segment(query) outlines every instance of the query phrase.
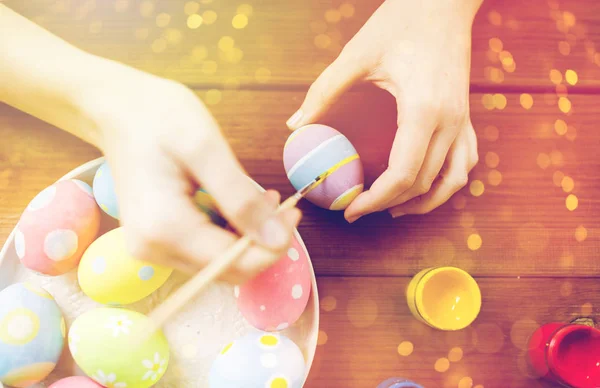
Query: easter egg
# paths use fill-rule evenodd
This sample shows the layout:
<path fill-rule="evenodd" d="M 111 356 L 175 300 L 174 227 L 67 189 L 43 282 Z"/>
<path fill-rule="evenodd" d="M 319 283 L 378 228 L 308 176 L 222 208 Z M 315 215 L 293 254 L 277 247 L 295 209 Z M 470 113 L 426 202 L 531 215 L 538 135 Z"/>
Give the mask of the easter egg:
<path fill-rule="evenodd" d="M 196 206 L 202 211 L 208 215 L 213 223 L 222 227 L 225 227 L 227 223 L 225 219 L 222 216 L 219 210 L 213 197 L 207 192 L 203 189 L 198 189 L 195 194 L 194 199 Z"/>
<path fill-rule="evenodd" d="M 81 376 L 75 376 L 66 378 L 60 380 L 49 386 L 49 388 L 104 388 L 93 380 L 87 377 Z"/>
<path fill-rule="evenodd" d="M 163 285 L 172 273 L 172 269 L 155 264 L 146 262 L 133 257 L 128 252 L 123 227 L 119 227 L 104 234 L 91 244 L 82 257 L 78 270 L 78 276 L 79 284 L 83 292 L 92 299 L 102 304 L 123 305 L 134 303 L 146 297 Z"/>
<path fill-rule="evenodd" d="M 14 242 L 17 255 L 25 267 L 42 274 L 54 276 L 64 274 L 77 266 L 85 250 L 96 238 L 100 225 L 101 213 L 93 197 L 92 190 L 88 184 L 78 180 L 72 179 L 58 182 L 46 188 L 33 199 L 22 214 L 14 233 Z"/>
<path fill-rule="evenodd" d="M 69 349 L 75 361 L 84 373 L 101 385 L 117 388 L 145 388 L 155 385 L 164 374 L 167 368 L 170 356 L 168 344 L 162 331 L 157 331 L 147 341 L 139 343 L 137 338 L 134 334 L 146 329 L 150 323 L 146 316 L 137 312 L 119 308 L 97 308 L 80 315 L 73 323 L 69 332 Z"/>
<path fill-rule="evenodd" d="M 305 377 L 306 367 L 302 353 L 296 344 L 283 335 L 270 333 L 253 332 L 225 346 L 215 360 L 210 370 L 209 383 L 210 388 L 301 388 Z"/>
<path fill-rule="evenodd" d="M 45 379 L 55 367 L 63 350 L 66 328 L 60 309 L 51 295 L 43 289 L 30 283 L 16 283 L 0 291 L 0 382 L 12 387 L 28 387 Z"/>
<path fill-rule="evenodd" d="M 235 286 L 234 291 L 239 309 L 249 323 L 260 330 L 269 331 L 276 331 L 285 329 L 295 323 L 303 313 L 307 305 L 311 290 L 311 272 L 307 252 L 295 236 L 291 246 L 283 257 L 272 266 L 240 286 Z"/>
<path fill-rule="evenodd" d="M 295 189 L 299 190 L 328 170 L 335 170 L 322 183 L 307 194 L 306 199 L 320 207 L 332 210 L 344 210 L 364 189 L 364 178 L 363 167 L 359 156 L 355 148 L 345 136 L 333 128 L 318 124 L 311 124 L 298 129 L 291 134 L 285 144 L 283 154 L 284 167 L 288 178 Z"/>
<path fill-rule="evenodd" d="M 113 176 L 106 161 L 100 165 L 95 174 L 93 181 L 93 195 L 99 207 L 107 214 L 115 219 L 119 219 L 119 212 L 117 198 L 115 191 Z"/>

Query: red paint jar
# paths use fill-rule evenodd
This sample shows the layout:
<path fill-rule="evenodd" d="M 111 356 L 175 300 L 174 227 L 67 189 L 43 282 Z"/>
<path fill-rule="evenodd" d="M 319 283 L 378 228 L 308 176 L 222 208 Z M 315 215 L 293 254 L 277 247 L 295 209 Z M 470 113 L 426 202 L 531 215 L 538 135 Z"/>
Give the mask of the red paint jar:
<path fill-rule="evenodd" d="M 577 388 L 600 388 L 600 330 L 590 326 L 577 324 L 549 323 L 536 330 L 530 338 L 528 344 L 528 353 L 530 364 L 538 376 L 550 381 Z"/>

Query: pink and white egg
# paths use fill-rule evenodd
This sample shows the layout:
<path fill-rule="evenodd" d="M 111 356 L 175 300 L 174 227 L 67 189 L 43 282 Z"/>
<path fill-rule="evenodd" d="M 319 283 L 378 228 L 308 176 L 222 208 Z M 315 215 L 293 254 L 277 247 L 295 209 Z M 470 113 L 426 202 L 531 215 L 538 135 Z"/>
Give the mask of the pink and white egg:
<path fill-rule="evenodd" d="M 100 226 L 101 215 L 89 185 L 79 180 L 71 179 L 58 182 L 41 191 L 29 204 L 21 216 L 15 231 L 14 240 L 16 252 L 24 266 L 38 273 L 53 276 L 64 274 L 77 266 L 84 252 L 97 236 Z"/>
<path fill-rule="evenodd" d="M 288 178 L 295 189 L 299 190 L 323 173 L 331 169 L 336 169 L 324 181 L 307 195 L 306 199 L 320 207 L 332 210 L 344 210 L 364 189 L 364 175 L 362 163 L 356 149 L 346 137 L 335 129 L 325 125 L 317 124 L 311 124 L 295 130 L 289 137 L 284 147 L 283 156 L 284 166 Z"/>
<path fill-rule="evenodd" d="M 97 383 L 93 380 L 87 377 L 81 376 L 75 376 L 66 378 L 60 380 L 49 386 L 49 388 L 103 388 L 103 386 Z"/>
<path fill-rule="evenodd" d="M 294 324 L 301 316 L 307 305 L 311 290 L 311 274 L 307 252 L 298 239 L 294 237 L 291 246 L 283 257 L 275 264 L 241 286 L 236 286 L 234 290 L 239 310 L 248 322 L 254 327 L 264 331 L 276 331 L 283 330 Z"/>

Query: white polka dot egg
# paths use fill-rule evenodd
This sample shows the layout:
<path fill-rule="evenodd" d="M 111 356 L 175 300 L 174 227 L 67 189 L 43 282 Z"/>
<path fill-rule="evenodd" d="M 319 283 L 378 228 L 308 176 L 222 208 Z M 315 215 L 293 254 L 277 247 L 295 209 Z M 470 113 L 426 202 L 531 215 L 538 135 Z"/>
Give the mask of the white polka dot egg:
<path fill-rule="evenodd" d="M 119 210 L 116 193 L 115 192 L 114 182 L 112 174 L 107 162 L 105 162 L 100 165 L 95 174 L 93 182 L 93 191 L 94 197 L 100 208 L 107 214 L 115 219 L 119 219 Z"/>
<path fill-rule="evenodd" d="M 167 341 L 162 331 L 158 331 L 146 341 L 140 342 L 134 334 L 139 333 L 148 328 L 149 320 L 145 315 L 137 312 L 119 308 L 97 308 L 80 315 L 73 323 L 69 332 L 69 349 L 76 363 L 85 374 L 103 386 L 114 388 L 147 388 L 156 384 L 163 376 L 168 366 L 170 353 Z"/>
<path fill-rule="evenodd" d="M 0 291 L 0 382 L 12 387 L 28 387 L 45 379 L 55 367 L 63 350 L 66 328 L 61 312 L 53 297 L 43 289 L 30 283 L 16 283 Z"/>
<path fill-rule="evenodd" d="M 249 323 L 260 330 L 269 331 L 276 331 L 283 330 L 294 324 L 300 317 L 306 308 L 311 290 L 311 273 L 307 252 L 298 239 L 294 237 L 292 244 L 285 255 L 274 265 L 240 286 L 234 288 L 240 311 Z"/>
<path fill-rule="evenodd" d="M 139 260 L 129 255 L 126 245 L 123 227 L 119 227 L 103 235 L 91 244 L 84 254 L 78 269 L 78 276 L 79 284 L 83 292 L 92 299 L 99 303 L 113 305 L 126 305 L 142 300 L 163 285 L 172 273 L 172 269 Z"/>
<path fill-rule="evenodd" d="M 225 346 L 215 360 L 210 371 L 209 386 L 213 388 L 301 388 L 305 377 L 306 366 L 302 353 L 296 344 L 288 338 L 279 334 L 259 332 L 253 332 Z"/>
<path fill-rule="evenodd" d="M 93 197 L 90 186 L 81 181 L 72 179 L 58 182 L 46 188 L 33 199 L 22 214 L 14 233 L 14 241 L 16 252 L 24 266 L 39 273 L 54 276 L 63 274 L 75 268 L 78 264 L 84 251 L 96 238 L 100 225 L 100 211 Z"/>

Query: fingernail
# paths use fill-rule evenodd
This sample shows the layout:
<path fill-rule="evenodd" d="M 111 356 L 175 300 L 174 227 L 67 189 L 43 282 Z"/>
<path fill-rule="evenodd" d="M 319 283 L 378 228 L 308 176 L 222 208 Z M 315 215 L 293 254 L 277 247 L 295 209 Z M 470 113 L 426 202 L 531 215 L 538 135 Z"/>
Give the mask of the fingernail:
<path fill-rule="evenodd" d="M 393 212 L 395 213 L 391 213 L 392 218 L 397 218 L 402 216 L 406 214 L 407 213 L 399 212 Z"/>
<path fill-rule="evenodd" d="M 354 217 L 347 218 L 347 220 L 349 223 L 353 223 L 359 219 L 361 217 L 359 216 L 352 216 Z"/>
<path fill-rule="evenodd" d="M 294 113 L 288 120 L 285 124 L 292 130 L 298 129 L 297 128 L 301 121 L 304 115 L 301 109 L 300 109 Z"/>
<path fill-rule="evenodd" d="M 273 216 L 265 221 L 262 225 L 260 229 L 260 238 L 263 244 L 268 247 L 275 249 L 278 249 L 283 246 L 288 242 L 289 236 L 287 229 L 277 216 Z"/>

